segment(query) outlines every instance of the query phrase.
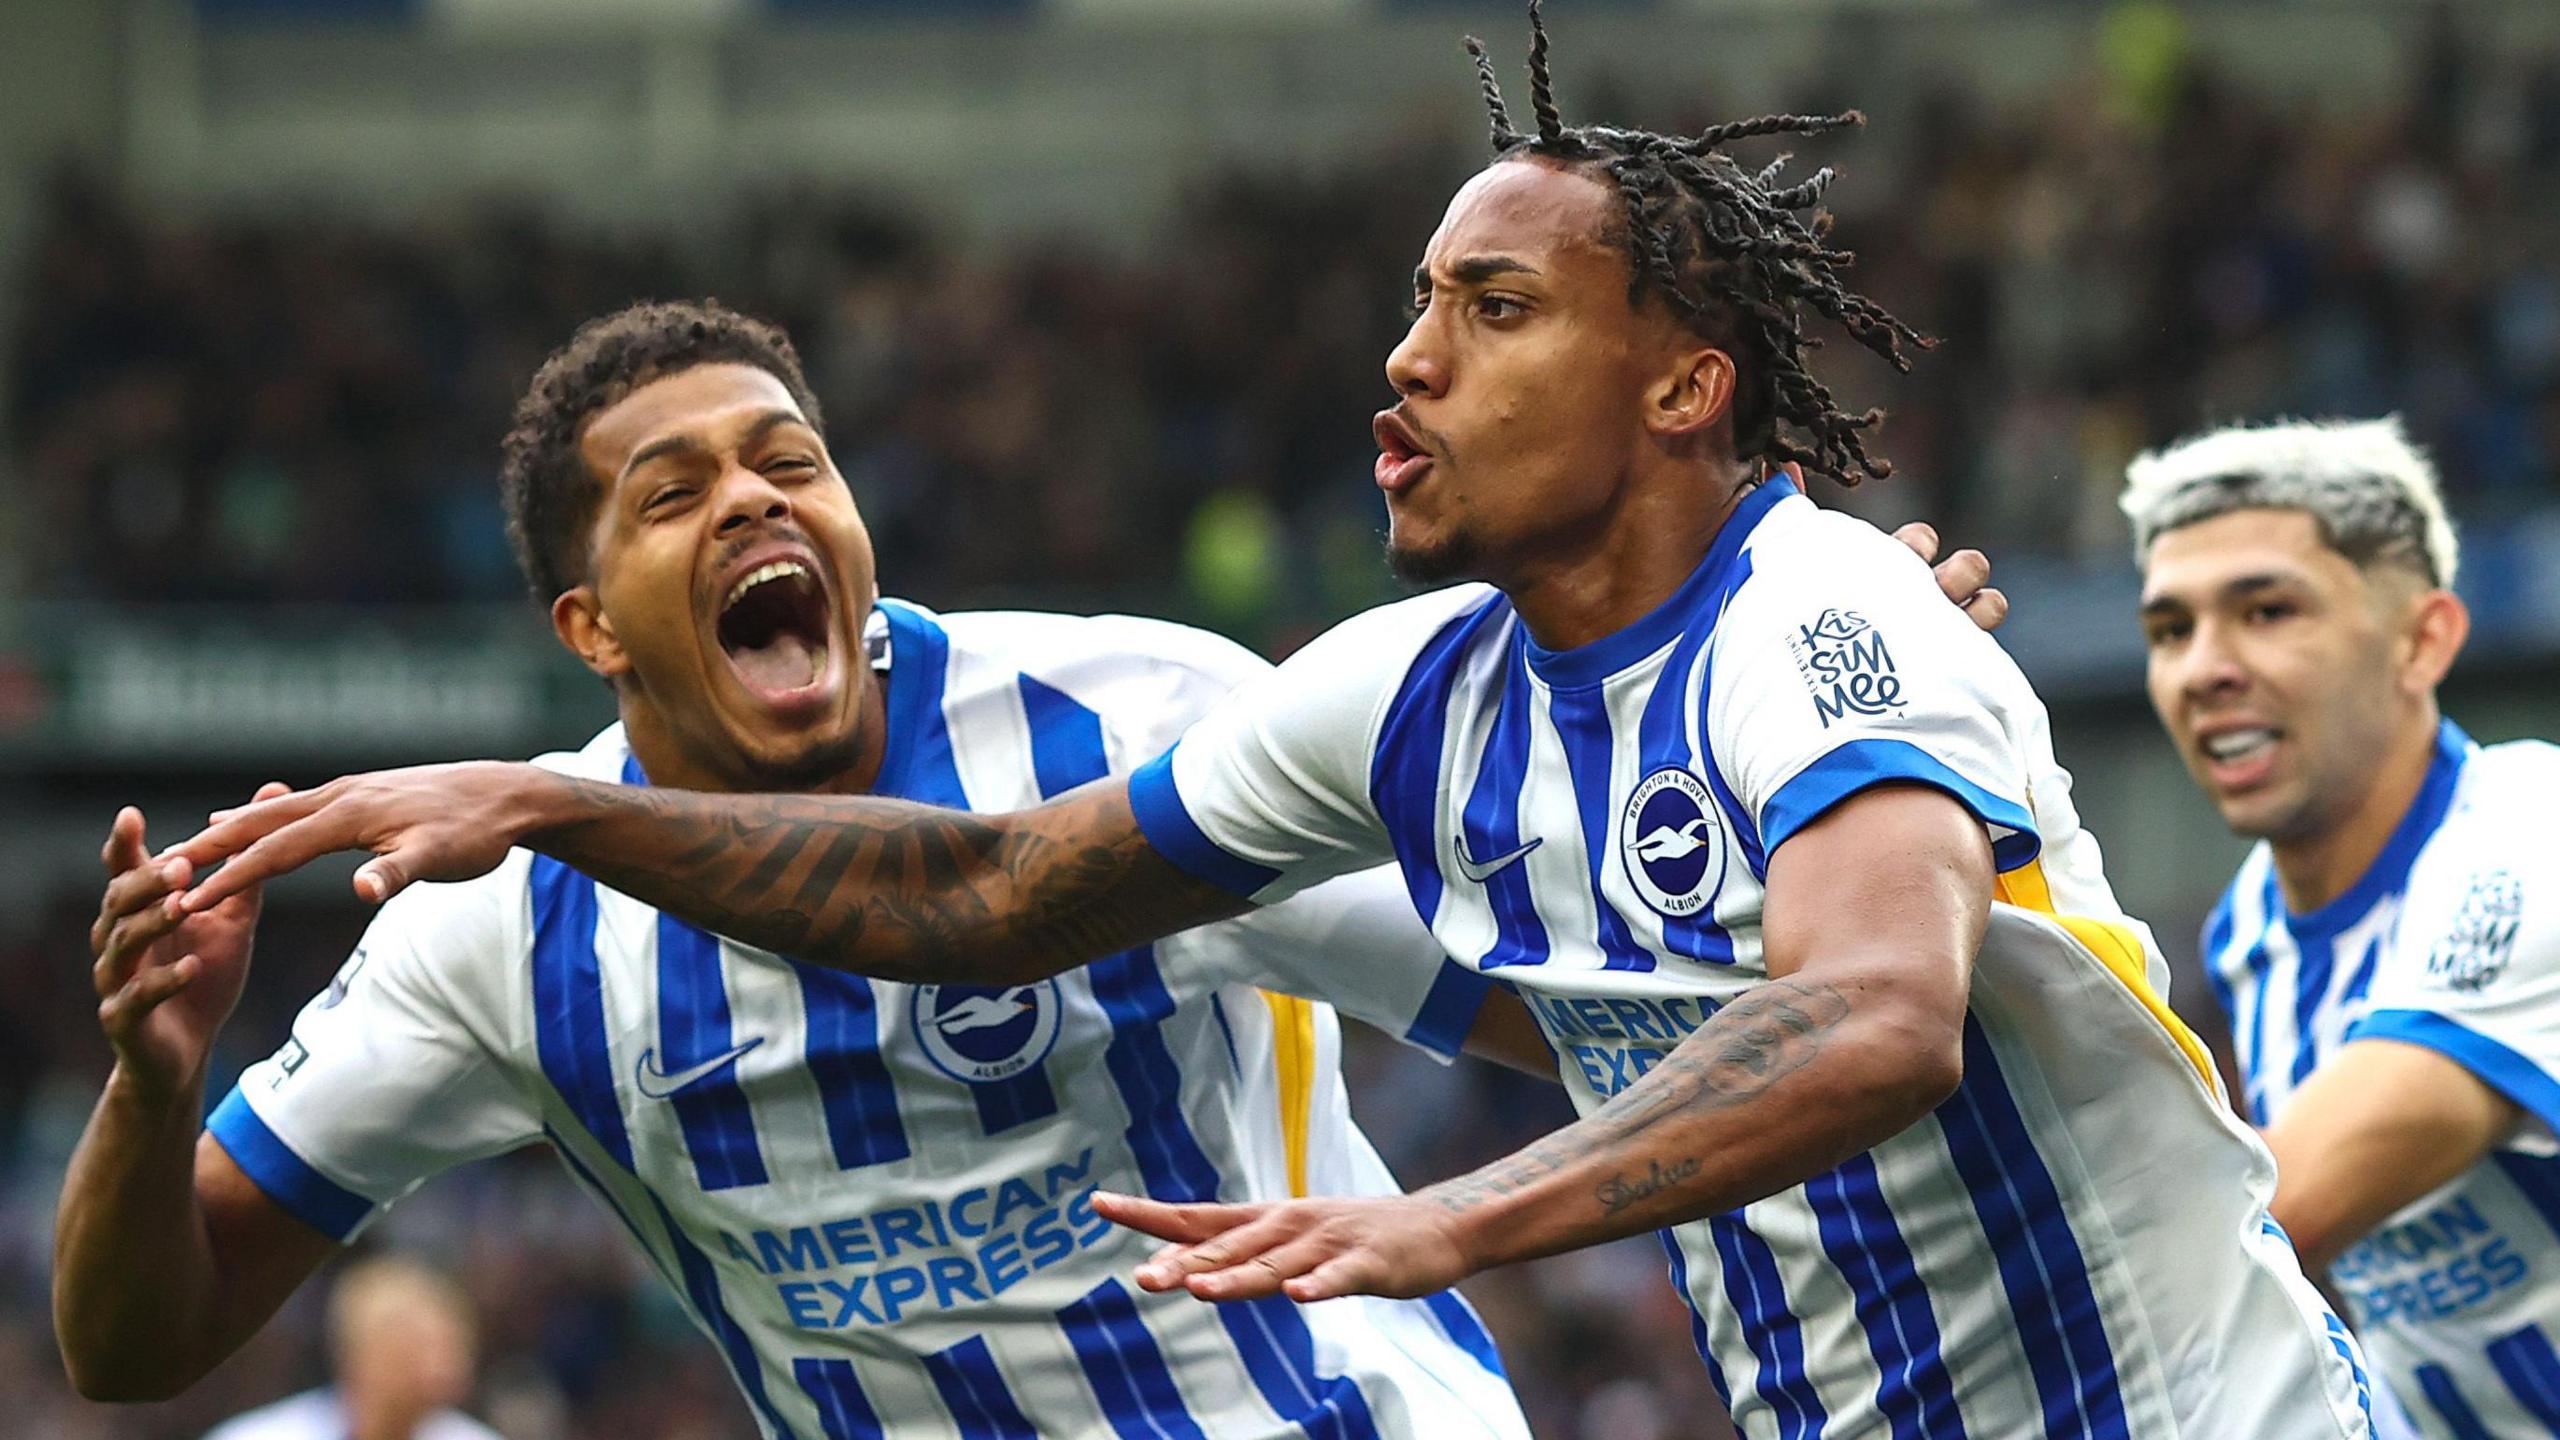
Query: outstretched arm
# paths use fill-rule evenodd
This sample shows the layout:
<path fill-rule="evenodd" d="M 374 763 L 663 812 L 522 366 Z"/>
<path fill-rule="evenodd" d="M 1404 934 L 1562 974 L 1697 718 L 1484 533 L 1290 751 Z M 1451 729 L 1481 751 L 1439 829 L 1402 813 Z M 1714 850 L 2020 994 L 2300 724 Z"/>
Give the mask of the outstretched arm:
<path fill-rule="evenodd" d="M 466 879 L 495 867 L 512 845 L 548 854 L 654 907 L 760 948 L 883 978 L 997 985 L 1035 979 L 1247 908 L 1235 895 L 1187 875 L 1155 852 L 1136 823 L 1125 780 L 1100 780 L 1032 810 L 984 816 L 882 798 L 713 795 L 582 781 L 528 765 L 470 763 L 358 775 L 233 811 L 172 852 L 200 868 L 229 861 L 187 894 L 192 910 L 338 849 L 374 852 L 356 879 L 360 895 L 378 903 L 413 881 Z"/>
<path fill-rule="evenodd" d="M 1121 1196 L 1096 1197 L 1100 1214 L 1172 1242 L 1138 1272 L 1142 1286 L 1225 1301 L 1281 1292 L 1301 1302 L 1350 1293 L 1428 1294 L 1483 1268 L 1560 1252 L 1732 1209 L 1813 1177 L 1908 1127 L 1946 1098 L 1961 1078 L 1961 1031 L 1972 960 L 1987 922 L 1993 868 L 1983 828 L 1952 799 L 1934 790 L 1888 785 L 1857 795 L 1798 832 L 1770 858 L 1765 928 L 1771 979 L 1726 1005 L 1638 1080 L 1586 1118 L 1476 1172 L 1400 1197 L 1320 1199 L 1271 1204 L 1178 1206 Z"/>

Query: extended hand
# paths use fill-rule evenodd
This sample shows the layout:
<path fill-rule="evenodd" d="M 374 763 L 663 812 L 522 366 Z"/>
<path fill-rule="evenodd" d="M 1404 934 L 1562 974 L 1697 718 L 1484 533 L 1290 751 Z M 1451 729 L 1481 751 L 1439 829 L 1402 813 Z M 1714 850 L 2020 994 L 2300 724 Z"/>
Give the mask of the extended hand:
<path fill-rule="evenodd" d="M 1987 556 L 1975 549 L 1961 549 L 1942 561 L 1936 560 L 1941 541 L 1934 528 L 1922 522 L 1913 522 L 1896 529 L 1894 537 L 1916 553 L 1925 562 L 1933 562 L 1933 575 L 1944 596 L 1963 610 L 1983 631 L 1995 630 L 2008 616 L 2009 602 L 2002 591 L 1989 585 L 1991 567 Z"/>
<path fill-rule="evenodd" d="M 1437 1203 L 1413 1196 L 1347 1197 L 1241 1204 L 1172 1204 L 1102 1192 L 1095 1195 L 1094 1208 L 1107 1219 L 1167 1241 L 1135 1274 L 1142 1289 L 1159 1292 L 1185 1287 L 1196 1298 L 1218 1301 L 1252 1299 L 1279 1293 L 1298 1303 L 1360 1293 L 1407 1299 L 1440 1292 L 1475 1270 L 1457 1240 L 1457 1217 Z"/>
<path fill-rule="evenodd" d="M 199 1072 L 219 1030 L 235 1006 L 244 983 L 259 909 L 259 892 L 252 886 L 198 913 L 187 913 L 176 897 L 194 873 L 185 859 L 148 857 L 143 813 L 129 806 L 118 813 L 100 856 L 110 878 L 90 935 L 99 1022 L 128 1075 L 157 1094 L 172 1094 Z M 260 799 L 286 793 L 276 782 L 257 792 Z"/>
<path fill-rule="evenodd" d="M 536 766 L 471 761 L 343 777 L 313 790 L 289 792 L 215 815 L 208 828 L 163 855 L 202 870 L 218 862 L 227 862 L 182 897 L 187 912 L 203 911 L 252 886 L 339 850 L 369 850 L 377 857 L 360 867 L 353 882 L 360 898 L 380 904 L 412 882 L 470 879 L 497 867 L 527 825 L 526 792 L 550 777 Z"/>

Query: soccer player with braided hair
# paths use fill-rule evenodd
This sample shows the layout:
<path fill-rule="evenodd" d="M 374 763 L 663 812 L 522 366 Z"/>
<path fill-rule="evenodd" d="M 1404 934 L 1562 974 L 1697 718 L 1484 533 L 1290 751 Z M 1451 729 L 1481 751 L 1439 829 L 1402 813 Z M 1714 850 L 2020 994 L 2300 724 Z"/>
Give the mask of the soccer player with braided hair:
<path fill-rule="evenodd" d="M 1583 1117 L 1512 1155 L 1409 1195 L 1230 1203 L 1169 1191 L 1096 1198 L 1097 1212 L 1170 1242 L 1137 1271 L 1140 1285 L 1223 1303 L 1429 1293 L 1484 1268 L 1661 1230 L 1704 1357 L 1748 1438 L 2329 1440 L 2371 1433 L 2362 1357 L 2268 1216 L 2273 1164 L 2162 997 L 2166 968 L 2146 928 L 2118 909 L 2026 680 L 1893 540 L 1802 495 L 1800 475 L 1880 476 L 1870 415 L 1848 413 L 1802 365 L 1817 318 L 1897 364 L 1921 338 L 1839 281 L 1846 258 L 1804 214 L 1828 182 L 1746 169 L 1723 145 L 1847 122 L 1780 117 L 1679 137 L 1562 122 L 1534 8 L 1530 132 L 1516 132 L 1478 48 L 1497 157 L 1455 194 L 1415 273 L 1415 321 L 1385 365 L 1396 402 L 1375 419 L 1394 564 L 1418 580 L 1463 582 L 1353 617 L 1229 697 L 1152 764 L 1011 814 L 964 814 L 870 798 L 683 795 L 490 765 L 372 774 L 247 806 L 174 852 L 201 870 L 189 907 L 334 848 L 371 849 L 359 893 L 478 874 L 521 844 L 712 929 L 822 965 L 922 983 L 997 985 L 1070 956 L 1102 957 L 1387 860 L 1447 954 L 1528 998 Z"/>

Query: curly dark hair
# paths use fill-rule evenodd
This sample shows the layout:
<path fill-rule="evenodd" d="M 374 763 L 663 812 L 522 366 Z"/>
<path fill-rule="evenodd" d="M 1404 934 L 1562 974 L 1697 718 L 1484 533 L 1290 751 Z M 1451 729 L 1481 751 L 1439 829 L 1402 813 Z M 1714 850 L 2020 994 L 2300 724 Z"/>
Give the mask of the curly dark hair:
<path fill-rule="evenodd" d="M 1808 135 L 1865 123 L 1858 111 L 1830 116 L 1771 115 L 1719 125 L 1687 138 L 1598 125 L 1566 127 L 1556 105 L 1539 0 L 1531 0 L 1530 92 L 1536 132 L 1515 132 L 1482 41 L 1465 38 L 1489 112 L 1496 160 L 1537 157 L 1611 185 L 1621 198 L 1623 222 L 1609 238 L 1630 258 L 1632 305 L 1657 295 L 1700 336 L 1736 359 L 1737 379 L 1732 411 L 1737 459 L 1791 461 L 1847 484 L 1892 473 L 1890 462 L 1868 453 L 1861 433 L 1883 419 L 1880 409 L 1848 414 L 1803 362 L 1820 341 L 1804 333 L 1800 310 L 1807 305 L 1899 370 L 1910 369 L 1903 345 L 1926 348 L 1934 342 L 1840 281 L 1854 256 L 1824 243 L 1830 217 L 1814 209 L 1835 175 L 1827 166 L 1793 184 L 1779 184 L 1787 155 L 1754 174 L 1717 148 L 1730 141 L 1773 135 Z"/>
<path fill-rule="evenodd" d="M 581 431 L 588 420 L 651 381 L 703 364 L 738 363 L 761 368 L 779 379 L 812 425 L 823 433 L 823 419 L 791 341 L 779 327 L 706 300 L 637 303 L 585 324 L 540 366 L 520 401 L 502 445 L 502 493 L 509 537 L 535 598 L 544 603 L 587 580 L 586 542 L 603 490 L 577 453 Z"/>

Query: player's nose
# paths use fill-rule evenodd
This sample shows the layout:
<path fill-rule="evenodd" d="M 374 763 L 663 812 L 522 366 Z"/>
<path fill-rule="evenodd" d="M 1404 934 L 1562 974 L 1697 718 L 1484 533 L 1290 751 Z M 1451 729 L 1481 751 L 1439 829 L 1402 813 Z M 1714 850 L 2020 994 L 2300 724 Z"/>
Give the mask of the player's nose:
<path fill-rule="evenodd" d="M 744 465 L 731 465 L 723 475 L 717 500 L 716 533 L 727 535 L 749 526 L 788 518 L 791 512 L 791 501 L 787 491 L 759 471 Z"/>
<path fill-rule="evenodd" d="M 2229 636 L 2221 625 L 2201 622 L 2179 660 L 2178 680 L 2182 691 L 2191 698 L 2201 699 L 2234 694 L 2246 688 L 2250 676 L 2229 642 Z"/>
<path fill-rule="evenodd" d="M 1439 353 L 1428 314 L 1415 322 L 1401 342 L 1390 352 L 1385 367 L 1388 380 L 1398 394 L 1409 397 L 1437 398 L 1447 393 L 1449 370 L 1445 357 Z"/>

